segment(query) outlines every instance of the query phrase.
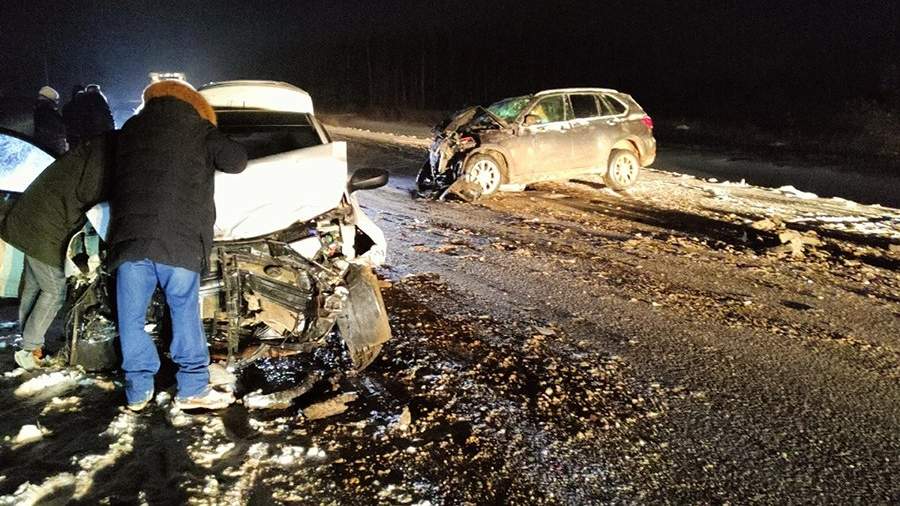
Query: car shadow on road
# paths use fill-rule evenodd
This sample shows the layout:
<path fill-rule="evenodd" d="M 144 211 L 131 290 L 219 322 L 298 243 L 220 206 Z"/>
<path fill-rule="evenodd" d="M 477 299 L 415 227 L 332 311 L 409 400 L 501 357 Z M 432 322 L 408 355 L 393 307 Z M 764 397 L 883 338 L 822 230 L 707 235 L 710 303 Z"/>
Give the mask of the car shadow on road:
<path fill-rule="evenodd" d="M 743 249 L 747 248 L 759 252 L 781 243 L 775 234 L 755 230 L 742 224 L 734 223 L 682 211 L 652 207 L 636 201 L 630 202 L 624 199 L 612 201 L 597 199 L 584 200 L 567 196 L 560 198 L 549 198 L 538 194 L 533 196 L 554 205 L 576 211 L 590 213 L 600 216 L 611 216 L 657 228 L 664 237 L 675 232 L 701 238 L 712 242 L 711 247 L 720 248 L 728 245 Z M 579 180 L 576 183 L 605 188 L 603 185 Z M 749 216 L 737 217 L 750 219 Z"/>

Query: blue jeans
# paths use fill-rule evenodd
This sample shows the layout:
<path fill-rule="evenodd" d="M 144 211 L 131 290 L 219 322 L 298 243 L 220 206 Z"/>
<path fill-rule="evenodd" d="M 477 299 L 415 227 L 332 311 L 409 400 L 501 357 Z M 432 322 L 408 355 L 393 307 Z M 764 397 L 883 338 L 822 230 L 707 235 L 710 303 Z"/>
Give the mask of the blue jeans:
<path fill-rule="evenodd" d="M 183 268 L 143 260 L 134 262 L 124 262 L 117 268 L 117 306 L 119 330 L 123 359 L 122 367 L 126 381 L 125 387 L 128 403 L 144 401 L 153 392 L 154 376 L 160 368 L 160 361 L 155 344 L 145 329 L 146 312 L 158 282 L 163 289 L 172 320 L 173 336 L 170 349 L 171 357 L 179 368 L 176 377 L 178 388 L 178 397 L 185 398 L 203 394 L 208 386 L 209 378 L 208 370 L 209 358 L 207 343 L 200 316 L 199 299 L 199 273 Z"/>
<path fill-rule="evenodd" d="M 19 322 L 23 340 L 23 349 L 29 351 L 40 348 L 44 345 L 45 335 L 57 314 L 64 304 L 66 295 L 66 281 L 62 268 L 46 264 L 30 256 L 26 256 L 24 261 L 23 280 L 23 288 L 20 296 L 19 315 Z"/>

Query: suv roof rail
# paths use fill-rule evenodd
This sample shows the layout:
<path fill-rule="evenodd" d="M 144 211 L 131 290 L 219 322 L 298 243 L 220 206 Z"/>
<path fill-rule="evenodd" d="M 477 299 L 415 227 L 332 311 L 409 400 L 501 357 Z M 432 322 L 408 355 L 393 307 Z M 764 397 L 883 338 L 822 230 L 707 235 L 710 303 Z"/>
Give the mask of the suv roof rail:
<path fill-rule="evenodd" d="M 543 90 L 534 94 L 538 96 L 555 93 L 566 93 L 589 92 L 598 92 L 621 93 L 617 90 L 609 88 L 589 87 L 576 87 L 574 88 L 564 88 Z"/>

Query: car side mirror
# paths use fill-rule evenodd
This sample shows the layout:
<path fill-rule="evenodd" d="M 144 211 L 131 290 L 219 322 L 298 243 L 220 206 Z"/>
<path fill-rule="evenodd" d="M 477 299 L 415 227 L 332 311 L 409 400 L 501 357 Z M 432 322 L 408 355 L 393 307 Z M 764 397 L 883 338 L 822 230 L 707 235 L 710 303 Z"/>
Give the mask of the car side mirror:
<path fill-rule="evenodd" d="M 388 183 L 389 176 L 387 171 L 383 169 L 373 168 L 360 168 L 353 173 L 349 180 L 347 189 L 349 194 L 359 190 L 372 190 L 383 186 Z"/>

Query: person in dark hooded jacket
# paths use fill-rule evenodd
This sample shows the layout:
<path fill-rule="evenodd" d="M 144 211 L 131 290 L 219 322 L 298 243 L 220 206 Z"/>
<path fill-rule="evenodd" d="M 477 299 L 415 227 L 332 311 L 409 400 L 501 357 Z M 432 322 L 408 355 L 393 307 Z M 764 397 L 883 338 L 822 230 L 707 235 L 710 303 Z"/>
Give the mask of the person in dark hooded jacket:
<path fill-rule="evenodd" d="M 20 297 L 19 322 L 23 337 L 23 349 L 15 353 L 15 362 L 27 370 L 40 366 L 45 334 L 64 302 L 66 291 L 63 263 L 69 240 L 85 223 L 85 213 L 94 205 L 107 197 L 116 143 L 117 132 L 113 131 L 84 142 L 77 148 L 67 152 L 44 170 L 15 202 L 0 223 L 0 238 L 25 254 L 22 292 Z"/>
<path fill-rule="evenodd" d="M 99 85 L 95 84 L 89 84 L 85 89 L 84 94 L 80 97 L 83 103 L 81 131 L 80 133 L 83 138 L 90 138 L 105 132 L 115 129 L 115 124 L 107 98 L 102 92 Z"/>
<path fill-rule="evenodd" d="M 79 143 L 81 139 L 81 104 L 84 102 L 80 99 L 80 95 L 84 93 L 85 89 L 84 85 L 80 84 L 73 85 L 70 99 L 61 109 L 62 116 L 66 129 L 66 138 L 70 149 L 74 149 Z"/>
<path fill-rule="evenodd" d="M 72 99 L 63 108 L 63 117 L 67 130 L 67 136 L 70 148 L 76 146 L 81 140 L 90 138 L 111 130 L 115 129 L 115 124 L 108 101 L 97 84 L 91 84 L 86 87 L 77 84 L 73 89 Z"/>
<path fill-rule="evenodd" d="M 144 408 L 153 396 L 154 376 L 161 364 L 154 343 L 144 328 L 146 311 L 157 283 L 163 288 L 172 319 L 173 337 L 170 349 L 173 361 L 178 365 L 176 402 L 182 409 L 201 408 L 215 409 L 227 406 L 234 399 L 209 388 L 207 341 L 201 324 L 199 304 L 199 277 L 206 267 L 211 249 L 215 216 L 214 177 L 216 170 L 232 173 L 242 172 L 248 158 L 242 146 L 225 137 L 216 127 L 215 112 L 202 96 L 186 83 L 179 81 L 162 81 L 151 84 L 143 93 L 144 105 L 138 114 L 127 121 L 120 132 L 116 169 L 110 200 L 111 211 L 109 268 L 116 270 L 118 319 L 129 408 L 136 411 Z"/>
<path fill-rule="evenodd" d="M 34 136 L 37 143 L 55 155 L 60 155 L 68 149 L 66 138 L 66 128 L 61 114 L 58 109 L 59 93 L 49 86 L 45 86 L 40 89 L 33 116 L 34 126 Z"/>

